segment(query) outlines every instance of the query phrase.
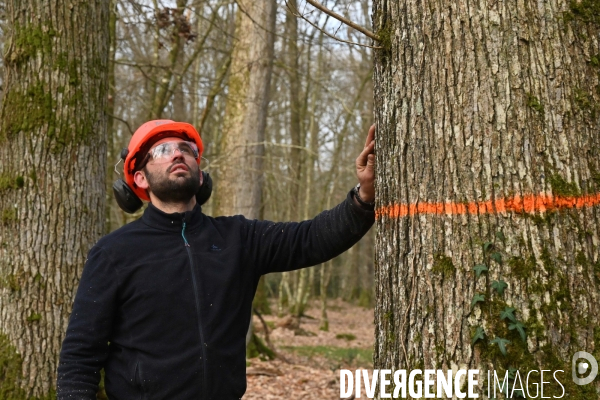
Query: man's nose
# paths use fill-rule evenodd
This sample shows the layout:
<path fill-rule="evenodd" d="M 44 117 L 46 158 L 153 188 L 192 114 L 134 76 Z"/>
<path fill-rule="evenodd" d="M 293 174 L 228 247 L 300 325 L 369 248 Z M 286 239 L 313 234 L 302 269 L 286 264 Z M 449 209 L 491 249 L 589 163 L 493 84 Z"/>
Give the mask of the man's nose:
<path fill-rule="evenodd" d="M 171 159 L 180 159 L 178 158 L 184 159 L 184 155 L 182 151 L 178 148 L 175 148 L 172 153 Z"/>

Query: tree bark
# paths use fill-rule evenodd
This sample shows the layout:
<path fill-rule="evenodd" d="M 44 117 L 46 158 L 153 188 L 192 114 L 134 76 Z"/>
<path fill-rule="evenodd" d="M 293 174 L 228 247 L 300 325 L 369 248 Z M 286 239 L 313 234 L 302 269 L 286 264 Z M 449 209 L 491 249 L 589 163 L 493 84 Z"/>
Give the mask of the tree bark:
<path fill-rule="evenodd" d="M 76 287 L 89 249 L 104 232 L 105 181 L 107 84 L 109 33 L 109 2 L 96 0 L 72 2 L 69 8 L 60 0 L 15 0 L 7 2 L 4 93 L 0 121 L 0 399 L 53 398 L 58 357 Z"/>
<path fill-rule="evenodd" d="M 572 7 L 590 7 L 591 2 L 571 3 L 562 0 L 489 2 L 472 0 L 435 1 L 431 2 L 374 0 L 374 23 L 384 49 L 376 52 L 374 79 L 377 133 L 376 339 L 374 368 L 411 369 L 418 368 L 504 370 L 560 369 L 566 372 L 560 376 L 568 399 L 595 398 L 599 385 L 575 386 L 570 377 L 571 356 L 581 349 L 600 357 L 600 210 L 598 203 L 600 188 L 600 147 L 598 37 L 600 18 L 592 11 L 587 14 Z M 499 316 L 508 307 L 514 308 L 515 320 L 524 325 L 525 342 L 512 322 Z M 505 356 L 497 344 L 496 338 L 510 339 Z M 477 277 L 474 266 L 485 265 L 488 270 Z M 508 286 L 502 293 L 493 282 L 506 282 Z M 553 387 L 546 392 L 560 397 L 561 391 Z"/>
<path fill-rule="evenodd" d="M 260 214 L 262 190 L 262 171 L 264 148 L 264 140 L 270 84 L 273 65 L 276 2 L 272 0 L 252 1 L 244 0 L 237 2 L 239 9 L 237 13 L 234 48 L 232 54 L 228 91 L 220 153 L 224 160 L 219 172 L 216 211 L 216 215 L 242 214 L 249 218 L 259 218 Z"/>

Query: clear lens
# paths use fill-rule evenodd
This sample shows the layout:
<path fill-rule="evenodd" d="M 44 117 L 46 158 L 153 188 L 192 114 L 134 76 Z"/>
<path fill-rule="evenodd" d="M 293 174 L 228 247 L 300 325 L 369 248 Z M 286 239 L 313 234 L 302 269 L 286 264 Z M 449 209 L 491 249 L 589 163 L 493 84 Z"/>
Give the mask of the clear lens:
<path fill-rule="evenodd" d="M 196 144 L 192 142 L 178 141 L 171 142 L 166 142 L 159 145 L 153 148 L 149 152 L 154 162 L 157 163 L 165 162 L 169 161 L 176 151 L 178 151 L 185 157 L 193 159 L 197 159 L 199 154 L 198 153 L 198 149 Z"/>

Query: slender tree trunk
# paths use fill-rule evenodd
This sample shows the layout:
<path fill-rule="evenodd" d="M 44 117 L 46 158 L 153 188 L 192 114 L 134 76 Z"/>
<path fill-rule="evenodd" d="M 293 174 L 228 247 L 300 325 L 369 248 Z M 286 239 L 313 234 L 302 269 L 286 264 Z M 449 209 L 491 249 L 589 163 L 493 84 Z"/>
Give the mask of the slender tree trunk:
<path fill-rule="evenodd" d="M 598 40 L 600 19 L 594 2 L 460 0 L 427 2 L 374 0 L 374 23 L 384 49 L 376 52 L 375 88 L 377 139 L 376 345 L 374 368 L 411 369 L 417 368 L 503 370 L 514 368 L 524 371 L 545 369 L 566 371 L 560 377 L 568 399 L 596 398 L 599 385 L 576 386 L 570 378 L 571 356 L 580 349 L 600 357 L 600 196 L 600 146 Z M 549 384 L 544 395 L 561 396 L 560 386 Z M 503 353 L 502 339 L 510 340 Z"/>
<path fill-rule="evenodd" d="M 108 82 L 107 125 L 106 151 L 107 167 L 105 197 L 106 195 L 105 220 L 105 231 L 108 233 L 113 230 L 114 224 L 116 229 L 119 225 L 113 223 L 113 211 L 118 207 L 112 193 L 112 185 L 115 180 L 114 165 L 118 159 L 117 155 L 119 151 L 115 136 L 115 118 L 113 118 L 115 112 L 116 90 L 115 61 L 117 42 L 116 38 L 118 17 L 117 12 L 117 0 L 111 0 L 110 5 L 109 28 L 109 50 L 108 73 Z"/>
<path fill-rule="evenodd" d="M 327 290 L 331 274 L 332 265 L 332 261 L 330 260 L 325 263 L 321 264 L 320 269 L 320 303 L 321 313 L 319 325 L 319 329 L 323 331 L 329 331 L 329 323 L 327 311 Z"/>
<path fill-rule="evenodd" d="M 220 153 L 224 159 L 218 178 L 217 215 L 242 214 L 249 218 L 258 218 L 260 213 L 262 188 L 262 169 L 264 149 L 264 141 L 270 85 L 273 63 L 276 2 L 272 0 L 252 1 L 237 1 L 238 7 L 235 35 L 236 39 L 232 55 L 231 72 Z"/>
<path fill-rule="evenodd" d="M 183 51 L 185 44 L 185 40 L 180 33 L 181 24 L 186 24 L 184 13 L 187 4 L 187 0 L 176 0 L 177 9 L 172 9 L 174 24 L 171 33 L 172 46 L 168 56 L 169 66 L 167 70 L 158 79 L 156 91 L 149 117 L 149 119 L 158 119 L 162 118 L 166 107 L 172 96 L 170 90 L 173 80 L 177 79 L 176 73 L 181 69 Z M 155 12 L 158 12 L 157 4 L 155 2 Z"/>
<path fill-rule="evenodd" d="M 285 23 L 287 43 L 287 62 L 289 85 L 289 93 L 290 115 L 289 131 L 292 145 L 290 149 L 290 180 L 291 184 L 290 189 L 290 216 L 292 220 L 296 220 L 300 217 L 301 209 L 298 201 L 300 193 L 300 185 L 303 150 L 300 148 L 303 144 L 301 125 L 301 114 L 302 108 L 301 85 L 299 66 L 298 33 L 298 18 L 289 11 L 292 10 L 297 13 L 297 7 L 296 0 L 289 0 Z"/>
<path fill-rule="evenodd" d="M 220 170 L 218 183 L 219 187 L 216 207 L 217 215 L 226 215 L 241 214 L 251 219 L 260 218 L 262 192 L 264 143 L 269 97 L 269 93 L 273 64 L 276 2 L 272 0 L 253 1 L 241 0 L 237 2 L 239 8 L 237 12 L 235 33 L 236 39 L 232 54 L 231 70 L 220 154 L 226 158 Z M 246 340 L 247 346 L 252 337 L 252 323 L 250 323 Z"/>
<path fill-rule="evenodd" d="M 107 81 L 109 42 L 109 2 L 96 0 L 73 3 L 66 8 L 63 1 L 15 0 L 7 2 L 4 94 L 0 121 L 0 399 L 52 398 L 54 391 L 58 356 L 78 280 L 89 248 L 104 232 L 106 132 Z"/>

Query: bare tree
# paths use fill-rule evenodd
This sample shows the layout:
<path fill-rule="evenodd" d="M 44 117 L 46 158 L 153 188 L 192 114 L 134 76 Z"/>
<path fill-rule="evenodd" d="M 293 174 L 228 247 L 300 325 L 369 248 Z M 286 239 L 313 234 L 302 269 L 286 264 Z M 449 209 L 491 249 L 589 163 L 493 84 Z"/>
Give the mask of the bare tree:
<path fill-rule="evenodd" d="M 217 210 L 220 215 L 242 214 L 249 218 L 260 218 L 262 187 L 262 169 L 264 149 L 264 133 L 266 126 L 269 95 L 273 62 L 275 19 L 276 4 L 274 0 L 261 1 L 238 1 L 235 35 L 236 39 L 233 49 L 227 101 L 222 135 L 220 140 L 221 156 L 226 157 L 226 161 L 219 170 L 219 183 Z"/>

